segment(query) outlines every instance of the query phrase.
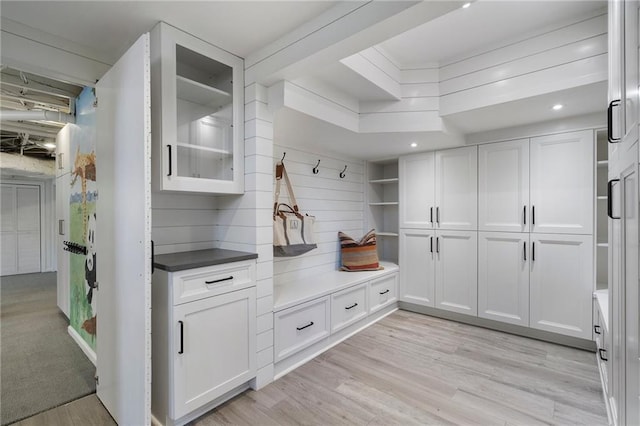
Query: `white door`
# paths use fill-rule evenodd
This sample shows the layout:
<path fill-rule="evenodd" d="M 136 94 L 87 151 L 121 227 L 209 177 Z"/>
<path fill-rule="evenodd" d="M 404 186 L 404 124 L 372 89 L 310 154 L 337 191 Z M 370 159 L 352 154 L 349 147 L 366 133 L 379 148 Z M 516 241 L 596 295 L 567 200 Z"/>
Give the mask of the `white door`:
<path fill-rule="evenodd" d="M 478 210 L 479 230 L 484 231 L 528 232 L 530 220 L 528 216 L 529 198 L 529 139 L 517 140 L 483 145 L 479 146 L 478 169 Z"/>
<path fill-rule="evenodd" d="M 435 278 L 435 307 L 447 310 L 470 315 L 477 315 L 477 231 L 437 231 L 436 235 L 435 248 L 436 253 Z"/>
<path fill-rule="evenodd" d="M 173 419 L 177 420 L 231 390 L 255 376 L 255 334 L 256 290 L 254 287 L 175 306 L 175 332 L 172 347 L 174 368 L 173 379 L 174 412 L 169 414 Z"/>
<path fill-rule="evenodd" d="M 434 283 L 435 277 L 435 235 L 433 231 L 425 230 L 402 229 L 400 233 L 400 247 L 399 251 L 400 269 L 400 300 L 405 302 L 434 307 L 435 303 L 434 299 L 435 293 Z"/>
<path fill-rule="evenodd" d="M 441 151 L 437 151 L 435 156 L 436 186 L 435 196 L 436 204 L 436 228 L 454 230 L 477 230 L 477 147 L 473 146 Z"/>
<path fill-rule="evenodd" d="M 530 172 L 531 232 L 550 233 L 593 234 L 593 199 L 594 195 L 593 182 L 594 160 L 593 161 L 594 149 L 593 132 L 589 130 L 542 137 L 532 138 L 530 142 Z"/>
<path fill-rule="evenodd" d="M 400 194 L 399 201 L 400 223 L 400 228 L 411 228 L 430 229 L 434 227 L 435 219 L 435 188 L 434 179 L 435 175 L 434 156 L 433 152 L 418 154 L 399 158 L 399 178 Z"/>
<path fill-rule="evenodd" d="M 64 242 L 70 239 L 68 234 L 69 216 L 69 210 L 70 178 L 69 173 L 56 178 L 56 217 L 57 221 L 55 230 L 56 234 L 57 277 L 57 304 L 61 311 L 68 317 L 70 316 L 70 275 L 69 252 L 64 250 Z"/>
<path fill-rule="evenodd" d="M 529 263 L 531 256 L 529 245 L 529 234 L 521 233 L 480 232 L 478 237 L 479 241 L 478 250 L 478 317 L 529 327 Z"/>
<path fill-rule="evenodd" d="M 19 185 L 3 184 L 0 186 L 2 209 L 0 223 L 0 244 L 2 252 L 2 258 L 0 262 L 0 275 L 8 275 L 41 272 L 41 268 L 40 211 L 40 187 L 35 185 Z"/>
<path fill-rule="evenodd" d="M 530 315 L 530 327 L 584 339 L 591 339 L 593 279 L 593 237 L 588 235 L 531 234 Z"/>
<path fill-rule="evenodd" d="M 98 190 L 96 230 L 97 277 L 99 284 L 99 299 L 97 328 L 97 373 L 99 378 L 97 395 L 117 422 L 123 425 L 150 425 L 151 365 L 150 341 L 151 307 L 150 191 L 150 121 L 149 36 L 145 33 L 97 83 L 96 149 Z"/>
<path fill-rule="evenodd" d="M 639 282 L 639 251 L 638 247 L 639 241 L 638 227 L 639 223 L 638 209 L 639 205 L 638 193 L 639 189 L 638 176 L 638 143 L 635 143 L 629 153 L 630 165 L 622 171 L 620 178 L 621 190 L 623 196 L 621 216 L 623 247 L 622 267 L 620 279 L 622 296 L 624 331 L 624 346 L 625 350 L 624 361 L 624 393 L 625 397 L 624 408 L 624 416 L 621 416 L 621 424 L 635 425 L 640 423 L 640 407 L 639 403 L 640 391 L 640 353 L 638 341 L 640 337 L 639 320 L 640 299 L 638 290 Z"/>

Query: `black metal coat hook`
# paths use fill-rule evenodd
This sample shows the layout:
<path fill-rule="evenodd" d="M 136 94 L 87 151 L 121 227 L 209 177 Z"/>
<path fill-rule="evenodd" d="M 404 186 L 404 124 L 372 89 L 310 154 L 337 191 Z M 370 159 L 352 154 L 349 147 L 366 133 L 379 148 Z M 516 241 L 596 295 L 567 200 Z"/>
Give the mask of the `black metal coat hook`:
<path fill-rule="evenodd" d="M 316 165 L 313 169 L 313 174 L 318 174 L 319 172 L 318 167 L 320 163 L 320 161 L 319 159 Z"/>
<path fill-rule="evenodd" d="M 280 163 L 283 163 L 284 160 L 286 155 L 286 152 L 284 152 L 282 157 Z"/>
<path fill-rule="evenodd" d="M 347 169 L 347 165 L 346 164 L 342 172 L 340 172 L 339 177 L 341 178 L 345 178 L 346 174 L 345 173 Z"/>

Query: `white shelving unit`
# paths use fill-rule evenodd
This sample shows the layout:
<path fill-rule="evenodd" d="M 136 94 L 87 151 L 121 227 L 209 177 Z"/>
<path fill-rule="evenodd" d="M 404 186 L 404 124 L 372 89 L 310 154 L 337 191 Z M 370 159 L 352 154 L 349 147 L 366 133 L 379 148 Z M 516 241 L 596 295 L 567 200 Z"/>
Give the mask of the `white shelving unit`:
<path fill-rule="evenodd" d="M 595 230 L 594 234 L 596 238 L 595 260 L 596 276 L 596 290 L 606 290 L 608 286 L 608 230 L 607 207 L 608 157 L 608 145 L 606 129 L 596 131 L 596 163 L 595 167 L 596 191 L 595 222 Z"/>
<path fill-rule="evenodd" d="M 398 264 L 398 250 L 399 224 L 398 220 L 399 192 L 398 164 L 397 160 L 376 162 L 368 162 L 366 169 L 367 186 L 366 197 L 367 212 L 366 217 L 367 230 L 372 228 L 376 229 L 379 259 Z"/>

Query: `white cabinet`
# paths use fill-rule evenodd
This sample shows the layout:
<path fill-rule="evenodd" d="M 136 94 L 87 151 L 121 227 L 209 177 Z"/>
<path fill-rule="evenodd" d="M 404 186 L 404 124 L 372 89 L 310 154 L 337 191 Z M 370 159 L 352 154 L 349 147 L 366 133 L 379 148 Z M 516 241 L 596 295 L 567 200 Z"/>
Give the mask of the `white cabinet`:
<path fill-rule="evenodd" d="M 396 302 L 397 298 L 397 274 L 393 274 L 370 281 L 369 294 L 369 312 L 374 313 Z"/>
<path fill-rule="evenodd" d="M 59 177 L 70 172 L 71 170 L 71 162 L 74 160 L 71 158 L 70 143 L 75 127 L 75 125 L 67 124 L 59 131 L 56 137 L 56 177 Z"/>
<path fill-rule="evenodd" d="M 531 258 L 529 244 L 529 234 L 521 233 L 479 232 L 478 263 L 478 317 L 529 327 L 529 263 Z"/>
<path fill-rule="evenodd" d="M 185 191 L 219 193 L 244 193 L 244 105 L 243 60 L 231 54 L 164 23 L 160 23 L 151 32 L 152 127 L 154 170 L 154 187 L 158 190 Z"/>
<path fill-rule="evenodd" d="M 218 399 L 254 378 L 256 371 L 256 310 L 255 261 L 251 260 L 173 272 L 155 270 L 152 291 L 153 362 L 152 413 L 162 424 L 183 424 L 202 414 L 203 407 L 210 407 Z"/>
<path fill-rule="evenodd" d="M 399 161 L 400 197 L 400 228 L 415 228 L 424 229 L 433 228 L 435 223 L 435 152 L 425 153 L 401 157 Z"/>
<path fill-rule="evenodd" d="M 478 161 L 478 211 L 479 231 L 525 232 L 529 231 L 530 218 L 527 217 L 529 208 L 529 139 L 517 140 L 483 145 L 479 146 Z"/>
<path fill-rule="evenodd" d="M 584 339 L 591 339 L 593 276 L 593 237 L 588 235 L 531 234 L 530 317 L 530 327 Z"/>
<path fill-rule="evenodd" d="M 169 350 L 173 358 L 173 418 L 178 419 L 197 409 L 254 377 L 256 368 L 255 363 L 255 337 L 256 299 L 255 288 L 249 288 L 176 306 L 173 313 L 174 323 L 174 338 L 169 340 Z"/>
<path fill-rule="evenodd" d="M 281 360 L 313 344 L 322 340 L 330 335 L 330 302 L 329 297 L 324 297 L 274 313 L 274 353 L 276 362 Z"/>
<path fill-rule="evenodd" d="M 401 229 L 400 238 L 400 286 L 399 297 L 401 301 L 432 307 L 435 307 L 435 232 L 431 230 L 411 229 Z"/>
<path fill-rule="evenodd" d="M 477 315 L 477 231 L 439 231 L 436 233 L 435 250 L 436 261 L 435 266 L 435 307 L 442 309 L 475 316 Z"/>
<path fill-rule="evenodd" d="M 366 283 L 338 292 L 332 295 L 331 300 L 331 332 L 334 333 L 364 318 L 368 315 L 368 292 L 367 283 Z"/>
<path fill-rule="evenodd" d="M 66 174 L 56 178 L 56 238 L 57 274 L 56 278 L 57 284 L 57 304 L 61 311 L 69 318 L 70 314 L 70 252 L 63 250 L 65 240 L 70 240 L 68 226 L 69 226 L 70 194 L 70 176 Z"/>
<path fill-rule="evenodd" d="M 531 232 L 547 233 L 593 234 L 593 150 L 593 132 L 589 130 L 534 138 L 530 139 L 530 174 Z"/>
<path fill-rule="evenodd" d="M 400 158 L 400 228 L 436 229 L 469 230 L 477 230 L 477 147 L 473 146 L 413 155 Z"/>
<path fill-rule="evenodd" d="M 436 183 L 435 196 L 436 208 L 435 217 L 437 229 L 462 230 L 477 230 L 477 147 L 474 146 L 441 151 L 437 151 L 435 155 L 435 163 Z"/>

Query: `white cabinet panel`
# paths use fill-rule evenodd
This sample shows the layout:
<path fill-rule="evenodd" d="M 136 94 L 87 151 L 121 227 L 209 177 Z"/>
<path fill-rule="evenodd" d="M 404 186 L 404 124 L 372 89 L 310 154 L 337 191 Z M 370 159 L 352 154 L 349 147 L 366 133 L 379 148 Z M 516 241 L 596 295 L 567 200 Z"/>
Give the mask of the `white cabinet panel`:
<path fill-rule="evenodd" d="M 329 336 L 330 334 L 330 302 L 329 297 L 323 297 L 284 310 L 274 314 L 274 333 L 275 339 L 274 343 L 275 361 L 279 361 Z"/>
<path fill-rule="evenodd" d="M 69 239 L 68 235 L 69 213 L 69 196 L 70 190 L 69 179 L 69 175 L 63 175 L 56 179 L 56 230 L 57 286 L 57 304 L 61 311 L 69 318 L 70 313 L 69 309 L 70 305 L 70 267 L 69 263 L 70 253 L 64 250 L 64 241 Z"/>
<path fill-rule="evenodd" d="M 479 147 L 478 186 L 478 209 L 479 231 L 527 232 L 529 229 L 530 218 L 528 218 L 529 190 L 529 139 L 517 140 L 483 145 Z"/>
<path fill-rule="evenodd" d="M 464 314 L 477 315 L 477 231 L 438 231 L 436 235 L 435 248 L 437 260 L 435 264 L 435 307 Z"/>
<path fill-rule="evenodd" d="M 331 333 L 335 332 L 367 316 L 368 310 L 367 283 L 360 285 L 341 291 L 332 295 L 331 302 Z"/>
<path fill-rule="evenodd" d="M 70 143 L 73 136 L 74 129 L 76 129 L 76 126 L 72 124 L 66 124 L 58 133 L 56 136 L 56 177 L 59 177 L 70 172 L 71 170 L 71 162 L 72 160 L 70 150 Z"/>
<path fill-rule="evenodd" d="M 581 235 L 531 234 L 531 271 L 530 294 L 530 327 L 585 339 L 591 339 L 593 276 L 593 236 Z"/>
<path fill-rule="evenodd" d="M 473 146 L 441 151 L 437 151 L 435 157 L 436 183 L 435 197 L 436 203 L 436 227 L 440 229 L 463 230 L 477 230 L 477 147 Z"/>
<path fill-rule="evenodd" d="M 435 289 L 434 285 L 435 273 L 435 231 L 403 229 L 400 233 L 400 300 L 406 302 L 427 306 L 435 307 Z"/>
<path fill-rule="evenodd" d="M 479 232 L 478 261 L 478 316 L 484 318 L 525 326 L 529 326 L 529 262 L 530 258 L 529 239 L 529 234 L 517 233 Z"/>
<path fill-rule="evenodd" d="M 177 306 L 174 311 L 175 333 L 171 346 L 174 359 L 173 381 L 174 385 L 174 407 L 173 418 L 178 419 L 252 378 L 255 372 L 255 344 L 256 292 L 255 287 L 195 301 Z"/>
<path fill-rule="evenodd" d="M 399 161 L 400 201 L 400 228 L 415 228 L 426 229 L 433 228 L 435 219 L 435 185 L 434 181 L 435 175 L 435 167 L 434 160 L 436 155 L 432 152 L 427 153 L 401 157 Z"/>
<path fill-rule="evenodd" d="M 370 282 L 369 293 L 369 312 L 373 313 L 389 305 L 397 300 L 397 280 L 398 282 L 397 274 L 393 274 L 382 278 L 375 279 Z"/>
<path fill-rule="evenodd" d="M 593 132 L 589 130 L 534 138 L 530 140 L 531 168 L 530 176 L 531 226 L 531 232 L 548 233 L 592 234 L 593 230 L 593 157 L 594 153 Z"/>

